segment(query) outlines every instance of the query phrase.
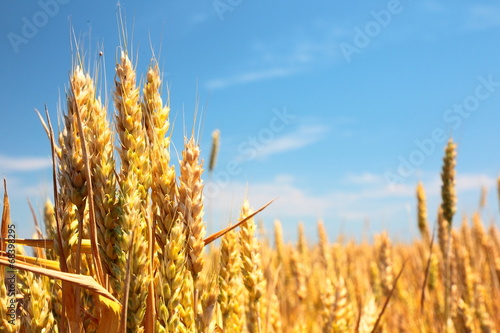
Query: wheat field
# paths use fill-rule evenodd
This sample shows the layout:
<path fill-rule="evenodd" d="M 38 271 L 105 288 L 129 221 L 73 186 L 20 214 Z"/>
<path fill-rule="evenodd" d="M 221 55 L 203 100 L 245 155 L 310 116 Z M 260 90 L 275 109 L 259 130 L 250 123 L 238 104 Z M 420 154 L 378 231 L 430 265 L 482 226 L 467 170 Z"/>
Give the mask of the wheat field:
<path fill-rule="evenodd" d="M 410 243 L 393 243 L 387 233 L 376 235 L 371 243 L 329 239 L 321 220 L 314 226 L 298 224 L 298 242 L 294 244 L 283 241 L 281 222 L 275 221 L 272 237 L 262 237 L 254 218 L 264 207 L 254 210 L 248 201 L 242 202 L 238 221 L 227 221 L 227 228 L 213 235 L 207 235 L 204 215 L 203 178 L 204 167 L 195 133 L 185 137 L 181 158 L 176 169 L 170 153 L 169 97 L 162 97 L 162 79 L 157 61 L 153 58 L 141 84 L 128 53 L 124 47 L 117 63 L 113 95 L 114 111 L 108 110 L 99 97 L 95 80 L 77 59 L 70 73 L 62 130 L 55 135 L 49 118 L 39 114 L 53 151 L 54 198 L 45 203 L 43 222 L 31 240 L 9 238 L 11 225 L 7 185 L 3 201 L 1 255 L 0 315 L 3 332 L 276 332 L 497 332 L 500 327 L 500 236 L 496 223 L 483 223 L 480 211 L 461 220 L 456 215 L 455 172 L 456 146 L 451 138 L 444 150 L 442 174 L 442 202 L 438 212 L 427 212 L 425 190 L 421 184 L 416 184 L 415 199 L 418 215 L 414 217 L 422 237 Z M 306 238 L 304 229 L 317 228 L 317 240 Z M 215 160 L 218 136 L 215 132 L 211 161 Z M 430 221 L 438 220 L 435 229 Z"/>

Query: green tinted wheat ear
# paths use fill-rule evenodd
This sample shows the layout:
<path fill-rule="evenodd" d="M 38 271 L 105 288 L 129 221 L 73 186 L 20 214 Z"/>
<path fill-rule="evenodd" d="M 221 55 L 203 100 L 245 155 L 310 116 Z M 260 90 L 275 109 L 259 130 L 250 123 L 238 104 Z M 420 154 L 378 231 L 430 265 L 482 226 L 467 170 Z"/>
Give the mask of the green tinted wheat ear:
<path fill-rule="evenodd" d="M 212 172 L 215 167 L 218 153 L 220 144 L 220 131 L 218 130 L 214 130 L 212 134 L 212 144 L 210 156 L 209 165 L 209 172 Z"/>
<path fill-rule="evenodd" d="M 121 159 L 121 167 L 120 180 L 123 196 L 120 203 L 122 212 L 117 226 L 120 230 L 119 245 L 122 250 L 131 249 L 129 253 L 125 252 L 124 260 L 130 256 L 130 287 L 129 294 L 122 297 L 128 297 L 127 330 L 133 332 L 143 332 L 142 323 L 145 311 L 149 280 L 148 267 L 148 260 L 150 253 L 148 242 L 147 198 L 151 179 L 149 167 L 149 155 L 146 149 L 146 136 L 142 124 L 142 110 L 139 101 L 139 91 L 136 86 L 135 71 L 126 53 L 122 52 L 120 62 L 116 67 L 116 73 L 114 99 L 117 114 L 116 118 L 117 130 L 120 140 L 121 146 L 119 151 Z M 124 281 L 127 263 L 123 261 L 120 265 L 119 281 Z M 123 289 L 123 284 L 117 284 L 116 291 Z M 134 240 L 131 235 L 135 235 Z"/>
<path fill-rule="evenodd" d="M 157 311 L 156 332 L 187 332 L 187 328 L 184 325 L 181 315 L 185 310 L 181 302 L 182 298 L 181 292 L 184 284 L 185 274 L 187 274 L 185 263 L 185 241 L 184 226 L 181 219 L 177 219 L 173 224 L 168 238 L 162 250 L 163 255 L 163 259 L 160 263 L 156 289 L 158 294 L 156 307 Z"/>
<path fill-rule="evenodd" d="M 441 205 L 444 219 L 449 222 L 449 228 L 451 228 L 453 216 L 456 211 L 455 177 L 456 171 L 455 172 L 456 158 L 456 144 L 450 139 L 445 150 L 445 155 L 443 159 L 443 166 L 441 175 L 442 183 L 441 191 L 442 199 L 442 203 Z"/>
<path fill-rule="evenodd" d="M 256 226 L 253 218 L 242 224 L 240 231 L 241 256 L 242 260 L 242 272 L 244 284 L 248 292 L 248 296 L 246 312 L 247 328 L 249 333 L 261 332 L 260 307 L 260 303 L 265 287 L 265 283 L 263 273 L 258 241 L 255 237 Z M 248 201 L 245 200 L 241 212 L 241 219 L 251 214 Z"/>
<path fill-rule="evenodd" d="M 186 272 L 183 277 L 184 280 L 182 285 L 181 294 L 181 307 L 179 307 L 179 315 L 182 323 L 184 327 L 186 327 L 187 332 L 195 332 L 195 313 L 194 306 L 193 302 L 194 296 L 193 292 L 194 288 L 192 276 L 190 273 Z"/>
<path fill-rule="evenodd" d="M 49 288 L 49 278 L 45 276 L 38 276 L 30 272 L 20 272 L 20 276 L 23 283 L 24 292 L 23 293 L 25 297 L 23 317 L 23 327 L 30 332 L 60 332 L 51 311 L 52 305 L 52 300 Z"/>
<path fill-rule="evenodd" d="M 420 232 L 423 239 L 427 241 L 430 239 L 430 233 L 428 223 L 427 216 L 426 197 L 424 188 L 422 183 L 420 181 L 417 186 L 418 216 L 418 227 Z"/>
<path fill-rule="evenodd" d="M 438 256 L 434 253 L 432 253 L 430 258 L 429 269 L 429 275 L 427 281 L 427 286 L 431 291 L 436 289 L 439 271 L 439 261 Z"/>

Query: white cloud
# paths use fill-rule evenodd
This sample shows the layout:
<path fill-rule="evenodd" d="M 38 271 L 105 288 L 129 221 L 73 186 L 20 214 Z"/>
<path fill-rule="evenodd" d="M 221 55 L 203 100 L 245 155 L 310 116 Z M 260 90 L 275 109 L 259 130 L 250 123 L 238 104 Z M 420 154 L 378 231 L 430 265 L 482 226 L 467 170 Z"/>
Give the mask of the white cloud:
<path fill-rule="evenodd" d="M 38 157 L 12 157 L 0 155 L 0 172 L 11 171 L 31 171 L 43 169 L 50 167 L 52 164 L 51 159 L 47 157 L 46 158 Z"/>
<path fill-rule="evenodd" d="M 353 184 L 379 184 L 383 183 L 385 179 L 382 175 L 375 174 L 367 172 L 364 172 L 360 174 L 351 174 L 353 173 L 348 174 L 345 178 L 345 182 Z"/>
<path fill-rule="evenodd" d="M 50 176 L 44 177 L 29 177 L 31 178 L 24 177 L 22 178 L 18 176 L 6 176 L 7 185 L 7 189 L 9 197 L 12 201 L 20 199 L 24 202 L 27 197 L 32 197 L 45 198 L 50 195 L 52 195 L 53 186 L 51 182 L 52 180 Z M 3 191 L 3 184 L 2 189 Z"/>
<path fill-rule="evenodd" d="M 468 16 L 469 14 L 468 20 L 466 23 L 466 29 L 473 30 L 481 30 L 498 27 L 500 26 L 500 7 L 493 5 L 473 5 L 469 10 Z"/>
<path fill-rule="evenodd" d="M 293 179 L 286 175 L 278 177 L 270 182 L 247 184 L 236 181 L 228 184 L 220 188 L 219 195 L 213 198 L 209 201 L 213 206 L 212 208 L 220 213 L 224 213 L 229 209 L 238 211 L 247 193 L 251 206 L 256 209 L 273 199 L 277 199 L 274 203 L 265 210 L 265 216 L 272 216 L 272 218 L 284 218 L 302 215 L 312 215 L 318 218 L 327 213 L 328 208 L 331 204 L 328 197 L 322 197 L 308 194 L 293 185 Z M 237 212 L 232 214 L 232 216 L 238 216 Z M 233 207 L 228 207 L 229 203 Z"/>
<path fill-rule="evenodd" d="M 440 13 L 445 11 L 447 9 L 446 8 L 443 4 L 433 0 L 428 0 L 421 2 L 422 7 L 428 11 L 437 13 L 438 12 Z"/>
<path fill-rule="evenodd" d="M 361 221 L 370 216 L 377 218 L 383 216 L 392 217 L 395 212 L 404 210 L 404 206 L 400 207 L 400 203 L 391 203 L 389 199 L 393 198 L 398 193 L 392 193 L 387 189 L 382 191 L 373 189 L 359 189 L 335 190 L 322 194 L 316 194 L 295 186 L 293 177 L 285 174 L 276 176 L 272 181 L 266 182 L 247 184 L 236 181 L 220 188 L 219 195 L 210 200 L 214 210 L 224 212 L 231 208 L 227 206 L 230 202 L 239 209 L 246 193 L 253 207 L 257 208 L 273 199 L 278 199 L 261 214 L 271 219 L 277 218 L 282 219 L 292 219 L 306 218 L 312 220 L 316 220 L 320 218 L 329 219 L 344 219 Z M 234 212 L 231 216 L 238 216 Z"/>
<path fill-rule="evenodd" d="M 273 68 L 269 69 L 256 71 L 247 72 L 228 77 L 209 80 L 206 84 L 207 88 L 212 90 L 219 89 L 234 85 L 246 83 L 268 79 L 279 77 L 283 77 L 288 76 L 294 74 L 294 70 L 285 68 Z"/>
<path fill-rule="evenodd" d="M 257 150 L 257 158 L 264 158 L 276 154 L 299 149 L 315 143 L 323 139 L 324 135 L 328 130 L 327 127 L 319 125 L 300 126 L 296 131 L 276 138 L 271 141 Z"/>
<path fill-rule="evenodd" d="M 312 26 L 301 29 L 298 29 L 289 35 L 282 36 L 278 39 L 252 42 L 247 53 L 251 53 L 249 57 L 243 59 L 242 63 L 237 66 L 241 68 L 256 68 L 253 70 L 220 78 L 211 79 L 206 83 L 207 89 L 220 89 L 233 85 L 246 83 L 279 77 L 295 75 L 319 66 L 323 67 L 342 58 L 338 45 L 339 41 L 346 33 L 341 29 L 329 22 L 313 22 Z"/>
<path fill-rule="evenodd" d="M 196 26 L 205 22 L 209 19 L 209 15 L 205 13 L 198 13 L 191 15 L 189 19 L 189 24 L 193 26 Z"/>
<path fill-rule="evenodd" d="M 480 190 L 482 187 L 491 188 L 496 186 L 496 179 L 487 175 L 481 174 L 458 174 L 456 181 L 456 186 L 457 192 L 464 192 L 473 190 L 476 191 Z"/>
<path fill-rule="evenodd" d="M 330 27 L 325 27 L 324 30 L 315 31 L 293 36 L 291 39 L 269 42 L 259 42 L 252 45 L 253 52 L 258 60 L 265 64 L 270 65 L 284 64 L 288 67 L 302 67 L 306 65 L 313 65 L 317 63 L 323 63 L 330 62 L 339 58 L 340 56 L 338 45 L 338 40 L 344 35 L 339 33 L 331 34 L 323 32 L 333 29 Z"/>

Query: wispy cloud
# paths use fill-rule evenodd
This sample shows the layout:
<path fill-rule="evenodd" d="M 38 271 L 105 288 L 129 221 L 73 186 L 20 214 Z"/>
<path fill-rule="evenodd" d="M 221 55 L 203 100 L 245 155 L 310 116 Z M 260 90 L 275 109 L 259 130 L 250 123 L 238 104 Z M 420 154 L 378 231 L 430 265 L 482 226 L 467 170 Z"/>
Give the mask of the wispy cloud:
<path fill-rule="evenodd" d="M 205 22 L 208 21 L 209 17 L 209 15 L 205 13 L 198 13 L 191 15 L 189 18 L 189 24 L 193 26 L 196 26 Z"/>
<path fill-rule="evenodd" d="M 500 27 L 500 7 L 497 5 L 473 5 L 468 11 L 468 19 L 465 28 L 469 30 L 482 30 L 492 28 Z"/>
<path fill-rule="evenodd" d="M 248 192 L 249 198 L 258 204 L 268 201 L 274 198 L 280 198 L 267 211 L 266 215 L 281 216 L 288 218 L 298 216 L 313 218 L 350 217 L 356 216 L 363 218 L 378 212 L 395 211 L 394 205 L 387 201 L 385 205 L 379 205 L 384 200 L 393 198 L 399 194 L 392 192 L 387 188 L 377 189 L 370 187 L 339 189 L 334 189 L 328 192 L 321 194 L 312 193 L 297 186 L 294 177 L 290 175 L 277 175 L 272 181 L 262 182 L 254 182 L 248 185 L 237 181 L 233 182 L 220 192 L 223 199 L 214 198 L 213 202 L 223 205 L 235 200 L 235 193 L 242 195 Z M 406 194 L 406 187 L 404 193 Z"/>
<path fill-rule="evenodd" d="M 275 154 L 296 150 L 313 144 L 323 139 L 328 130 L 327 126 L 319 125 L 308 125 L 306 126 L 302 126 L 292 132 L 276 138 L 260 148 L 257 152 L 257 158 L 265 158 Z"/>
<path fill-rule="evenodd" d="M 283 77 L 291 75 L 295 73 L 295 70 L 288 68 L 273 68 L 269 69 L 255 71 L 251 71 L 235 75 L 228 77 L 218 78 L 210 80 L 206 83 L 206 87 L 211 90 L 219 89 L 234 85 L 245 83 L 280 77 Z"/>
<path fill-rule="evenodd" d="M 293 178 L 288 175 L 279 175 L 270 182 L 254 182 L 251 184 L 247 184 L 237 181 L 232 182 L 225 187 L 221 189 L 219 195 L 211 200 L 212 209 L 223 213 L 230 209 L 239 209 L 244 198 L 248 193 L 248 198 L 251 204 L 255 208 L 273 199 L 278 199 L 265 211 L 267 216 L 272 216 L 272 218 L 289 218 L 295 216 L 313 215 L 315 219 L 321 217 L 326 214 L 331 203 L 328 197 L 323 197 L 308 193 L 296 187 L 293 183 Z M 227 207 L 228 203 L 232 203 L 232 207 Z M 232 213 L 233 217 L 238 215 Z"/>
<path fill-rule="evenodd" d="M 250 44 L 247 52 L 250 56 L 242 59 L 239 68 L 253 68 L 242 73 L 228 75 L 224 77 L 211 79 L 206 82 L 207 89 L 219 89 L 234 85 L 294 75 L 307 71 L 312 68 L 321 67 L 341 59 L 341 55 L 338 47 L 339 39 L 345 35 L 344 30 L 325 22 L 313 22 L 311 26 L 298 30 L 290 35 L 282 36 L 278 39 L 273 40 L 255 41 Z"/>
<path fill-rule="evenodd" d="M 360 189 L 358 195 L 365 198 L 376 197 L 384 198 L 395 197 L 414 197 L 418 180 L 416 177 L 413 183 L 410 181 L 404 184 L 397 184 L 393 186 L 386 183 L 385 176 L 368 172 L 355 174 L 351 173 L 345 176 L 343 180 L 345 183 L 355 185 Z M 479 190 L 483 187 L 492 188 L 496 186 L 496 179 L 485 174 L 460 173 L 456 177 L 456 189 L 457 193 L 464 193 L 470 191 L 475 191 Z M 425 172 L 420 173 L 428 196 L 440 196 L 441 180 L 440 175 L 434 174 L 430 175 Z"/>
<path fill-rule="evenodd" d="M 356 174 L 350 173 L 346 176 L 344 180 L 346 183 L 353 184 L 359 184 L 363 185 L 368 184 L 382 184 L 385 178 L 381 175 L 375 174 L 368 172 L 362 172 L 364 173 Z"/>
<path fill-rule="evenodd" d="M 476 191 L 484 187 L 490 189 L 496 187 L 496 179 L 487 175 L 483 174 L 458 174 L 456 182 L 456 187 L 458 192 L 464 192 L 473 190 Z"/>
<path fill-rule="evenodd" d="M 439 13 L 443 12 L 447 9 L 446 8 L 443 4 L 433 0 L 425 0 L 427 1 L 423 1 L 420 3 L 422 7 L 426 10 L 430 12 Z"/>
<path fill-rule="evenodd" d="M 341 54 L 338 46 L 339 42 L 347 33 L 347 32 L 334 26 L 330 23 L 322 22 L 315 22 L 314 28 L 304 29 L 290 36 L 284 37 L 277 41 L 261 41 L 253 43 L 251 47 L 255 59 L 263 64 L 270 65 L 284 64 L 288 67 L 298 67 L 302 68 L 306 66 L 324 65 L 341 58 Z"/>
<path fill-rule="evenodd" d="M 34 157 L 12 157 L 0 155 L 0 171 L 4 172 L 7 171 L 31 171 L 43 169 L 50 167 L 52 163 L 51 162 L 50 158 Z"/>

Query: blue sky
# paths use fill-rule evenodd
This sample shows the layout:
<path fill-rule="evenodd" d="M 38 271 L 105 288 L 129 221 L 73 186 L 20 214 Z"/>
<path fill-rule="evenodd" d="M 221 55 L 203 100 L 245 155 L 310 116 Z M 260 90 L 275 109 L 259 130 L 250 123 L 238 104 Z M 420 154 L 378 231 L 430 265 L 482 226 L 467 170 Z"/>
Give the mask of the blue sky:
<path fill-rule="evenodd" d="M 439 197 L 439 175 L 444 146 L 451 135 L 458 144 L 458 221 L 463 214 L 470 215 L 477 209 L 481 187 L 488 187 L 488 203 L 481 215 L 485 221 L 498 220 L 498 201 L 495 184 L 500 164 L 498 151 L 500 94 L 500 5 L 487 1 L 405 1 L 308 2 L 215 0 L 211 1 L 121 1 L 139 74 L 144 74 L 153 53 L 159 58 L 165 80 L 170 89 L 172 116 L 176 118 L 173 140 L 177 150 L 182 149 L 182 135 L 192 128 L 196 104 L 203 115 L 201 148 L 208 161 L 211 131 L 218 128 L 221 132 L 221 147 L 217 167 L 210 179 L 207 174 L 207 217 L 212 232 L 235 218 L 246 192 L 255 208 L 278 196 L 277 201 L 259 216 L 269 228 L 276 217 L 282 221 L 286 238 L 295 239 L 297 221 L 303 221 L 311 238 L 315 237 L 317 219 L 322 218 L 333 240 L 340 232 L 357 239 L 363 234 L 389 230 L 393 237 L 406 240 L 417 236 L 415 216 L 415 185 L 421 179 L 428 193 L 430 219 L 434 223 Z M 33 230 L 26 197 L 40 210 L 45 197 L 52 195 L 48 140 L 33 109 L 43 110 L 46 103 L 54 121 L 67 84 L 72 61 L 71 28 L 75 31 L 91 70 L 102 49 L 107 85 L 101 92 L 112 112 L 113 106 L 109 96 L 119 42 L 116 3 L 111 1 L 41 0 L 37 2 L 2 1 L 0 5 L 0 91 L 2 103 L 0 129 L 0 173 L 7 178 L 12 206 L 12 218 L 20 227 L 22 236 L 28 236 Z"/>

